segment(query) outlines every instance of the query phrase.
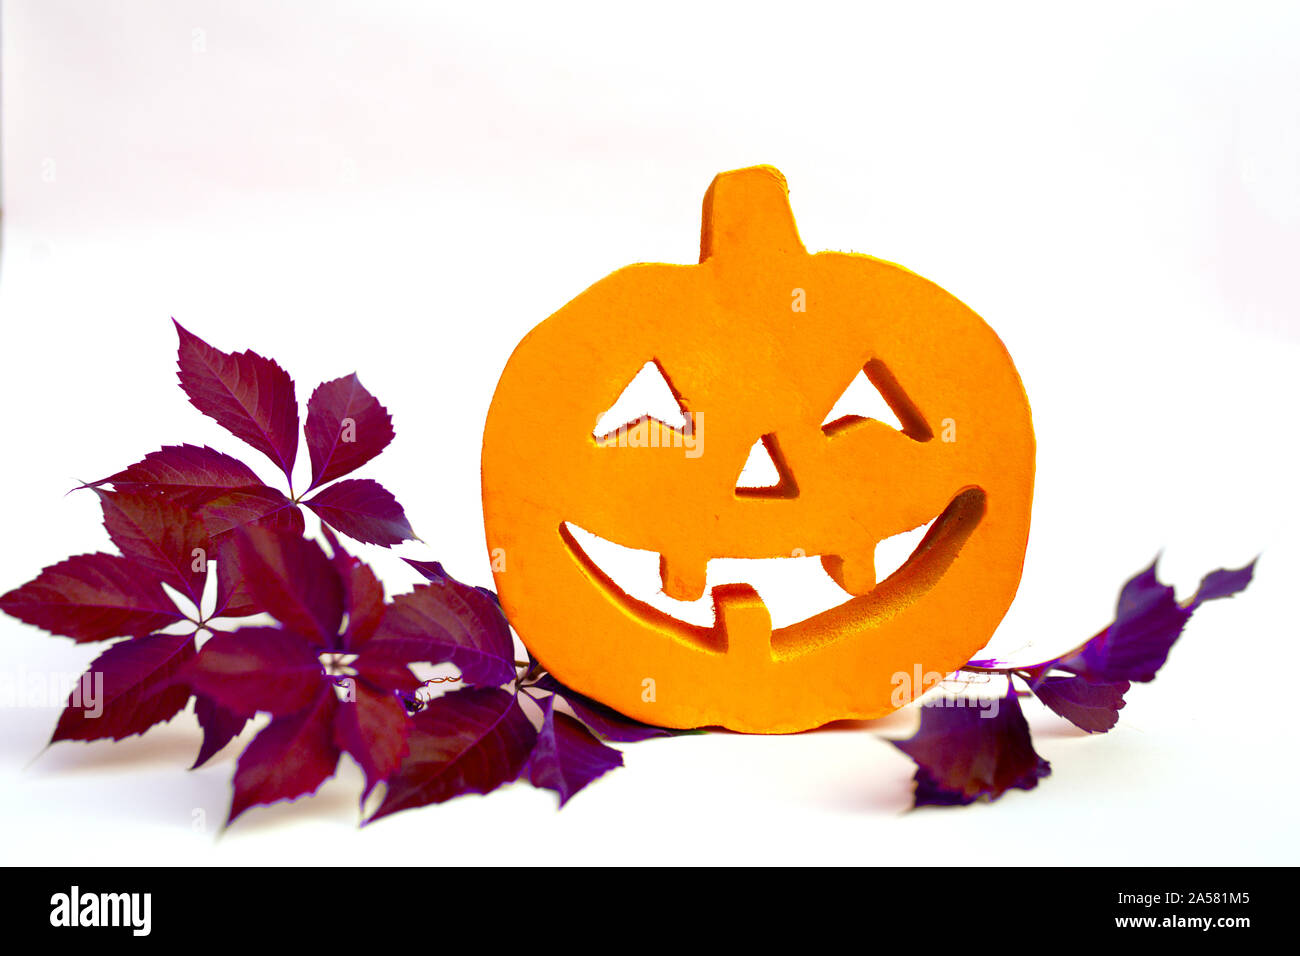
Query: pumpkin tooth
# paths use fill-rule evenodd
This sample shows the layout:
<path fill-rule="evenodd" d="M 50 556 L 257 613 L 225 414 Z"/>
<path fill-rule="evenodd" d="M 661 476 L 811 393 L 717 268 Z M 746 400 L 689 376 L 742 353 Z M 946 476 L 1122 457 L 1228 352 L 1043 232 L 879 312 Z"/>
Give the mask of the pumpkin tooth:
<path fill-rule="evenodd" d="M 704 595 L 707 578 L 707 561 L 703 559 L 693 561 L 676 559 L 670 561 L 667 556 L 660 554 L 660 571 L 663 592 L 669 597 L 681 601 L 696 601 Z"/>
<path fill-rule="evenodd" d="M 726 637 L 727 654 L 734 659 L 747 659 L 751 661 L 771 661 L 772 618 L 765 604 L 754 588 L 745 584 L 727 584 L 714 587 L 712 593 L 715 610 L 716 626 Z"/>
<path fill-rule="evenodd" d="M 848 593 L 857 596 L 869 593 L 876 586 L 876 573 L 874 555 L 870 550 L 847 559 L 838 555 L 823 555 L 821 561 L 824 569 L 836 583 Z"/>

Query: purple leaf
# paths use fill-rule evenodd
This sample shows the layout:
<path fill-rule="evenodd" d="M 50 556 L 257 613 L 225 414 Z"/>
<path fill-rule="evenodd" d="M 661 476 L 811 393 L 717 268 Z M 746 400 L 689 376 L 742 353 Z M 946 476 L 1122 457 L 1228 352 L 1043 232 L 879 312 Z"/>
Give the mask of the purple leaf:
<path fill-rule="evenodd" d="M 402 703 L 393 692 L 377 690 L 361 680 L 353 683 L 353 699 L 341 701 L 334 726 L 335 742 L 338 747 L 351 755 L 364 772 L 366 780 L 363 801 L 378 783 L 386 779 L 398 768 L 407 752 L 411 722 Z"/>
<path fill-rule="evenodd" d="M 157 494 L 103 491 L 95 489 L 100 498 L 106 531 L 124 556 L 131 558 L 161 581 L 170 585 L 190 598 L 196 608 L 200 605 L 207 576 L 208 534 L 202 522 L 189 511 Z"/>
<path fill-rule="evenodd" d="M 339 705 L 332 687 L 322 685 L 314 703 L 297 713 L 275 719 L 254 738 L 240 756 L 234 778 L 234 792 L 228 823 L 232 822 L 249 807 L 294 799 L 304 794 L 312 793 L 335 772 L 340 754 L 332 733 L 335 716 Z"/>
<path fill-rule="evenodd" d="M 1118 711 L 1125 706 L 1124 694 L 1130 689 L 1129 681 L 1111 682 L 1094 682 L 1082 677 L 1048 676 L 1031 687 L 1040 700 L 1053 711 L 1089 733 L 1107 732 L 1118 722 Z"/>
<path fill-rule="evenodd" d="M 1191 603 L 1197 606 L 1205 601 L 1229 597 L 1243 590 L 1252 581 L 1256 560 L 1237 570 L 1220 569 L 1205 575 Z"/>
<path fill-rule="evenodd" d="M 193 635 L 169 635 L 158 634 L 115 643 L 96 659 L 74 689 L 54 731 L 52 741 L 71 740 L 119 739 L 144 732 L 155 724 L 168 721 L 185 706 L 190 696 L 189 688 L 175 684 L 174 677 L 194 655 Z"/>
<path fill-rule="evenodd" d="M 79 642 L 98 641 L 120 636 L 143 636 L 174 623 L 183 617 L 151 574 L 128 558 L 102 553 L 92 553 L 73 557 L 44 569 L 34 580 L 0 597 L 0 609 L 25 622 Z"/>
<path fill-rule="evenodd" d="M 249 528 L 235 533 L 236 570 L 257 603 L 290 630 L 324 647 L 336 647 L 344 607 L 343 585 L 333 564 L 316 543 L 296 535 L 272 532 L 257 528 Z"/>
<path fill-rule="evenodd" d="M 196 693 L 206 697 L 237 715 L 250 716 L 260 711 L 280 716 L 297 712 L 311 704 L 326 681 L 323 669 L 315 650 L 302 638 L 277 628 L 249 626 L 230 633 L 216 634 L 206 642 L 196 657 L 178 674 L 178 680 L 186 684 Z"/>
<path fill-rule="evenodd" d="M 424 561 L 408 558 L 402 558 L 406 563 L 421 574 L 426 580 L 440 582 L 450 577 L 439 561 Z"/>
<path fill-rule="evenodd" d="M 353 374 L 319 385 L 308 402 L 308 414 L 305 431 L 312 466 L 312 488 L 352 472 L 379 454 L 393 440 L 394 432 L 389 413 L 361 384 L 357 375 Z"/>
<path fill-rule="evenodd" d="M 238 529 L 255 527 L 301 536 L 305 528 L 303 516 L 296 503 L 276 489 L 265 486 L 259 486 L 230 491 L 213 498 L 201 507 L 200 514 L 209 533 L 215 541 Z"/>
<path fill-rule="evenodd" d="M 970 699 L 943 698 L 944 702 L 921 707 L 921 725 L 915 737 L 891 743 L 916 761 L 914 805 L 967 805 L 983 797 L 993 801 L 1012 788 L 1033 789 L 1041 778 L 1050 774 L 1050 764 L 1034 751 L 1029 731 L 1014 689 L 1009 686 L 1007 695 L 997 701 L 996 715 L 991 717 L 993 700 L 976 702 Z"/>
<path fill-rule="evenodd" d="M 384 589 L 370 567 L 344 550 L 329 528 L 323 526 L 322 531 L 332 551 L 332 562 L 342 582 L 347 626 L 339 644 L 343 650 L 355 653 L 371 638 L 378 628 L 386 611 Z"/>
<path fill-rule="evenodd" d="M 179 338 L 178 362 L 180 385 L 195 407 L 239 438 L 268 456 L 281 470 L 291 483 L 298 442 L 299 417 L 293 381 L 278 364 L 253 352 L 224 353 L 195 336 L 174 321 Z"/>
<path fill-rule="evenodd" d="M 198 722 L 203 731 L 203 738 L 200 750 L 191 769 L 195 769 L 207 762 L 243 731 L 249 717 L 234 713 L 207 697 L 200 695 L 195 697 L 195 714 Z"/>
<path fill-rule="evenodd" d="M 408 753 L 394 775 L 389 778 L 384 800 L 367 823 L 402 810 L 442 802 L 465 793 L 487 793 L 519 777 L 538 735 L 512 695 L 497 688 L 459 690 L 438 698 L 413 717 Z"/>
<path fill-rule="evenodd" d="M 220 496 L 201 511 L 216 551 L 217 569 L 217 595 L 213 617 L 241 617 L 262 612 L 266 610 L 254 594 L 251 585 L 241 574 L 238 567 L 238 550 L 235 531 L 254 528 L 301 538 L 305 528 L 303 517 L 298 506 L 277 490 L 263 487 Z"/>
<path fill-rule="evenodd" d="M 509 627 L 498 606 L 478 590 L 444 574 L 441 580 L 417 586 L 413 591 L 394 597 L 376 634 L 363 648 L 363 658 L 368 664 L 383 661 L 443 663 L 450 662 L 457 666 L 465 682 L 481 686 L 498 686 L 515 679 L 514 646 Z"/>
<path fill-rule="evenodd" d="M 1138 681 L 1145 682 L 1153 680 L 1195 609 L 1195 605 L 1182 606 L 1176 599 L 1174 589 L 1157 580 L 1154 563 L 1126 583 L 1120 594 L 1114 622 L 1076 651 L 1052 663 L 1055 667 L 1098 682 Z"/>
<path fill-rule="evenodd" d="M 542 700 L 543 722 L 526 768 L 531 783 L 536 787 L 544 787 L 557 791 L 561 808 L 577 792 L 608 771 L 623 765 L 622 753 L 602 744 L 577 720 L 555 710 L 553 696 Z"/>
<path fill-rule="evenodd" d="M 303 503 L 310 508 L 330 527 L 356 540 L 387 547 L 415 537 L 400 505 L 390 493 L 375 481 L 368 479 L 347 479 L 325 487 Z"/>
<path fill-rule="evenodd" d="M 653 738 L 674 736 L 676 731 L 647 724 L 631 718 L 564 685 L 548 672 L 536 681 L 535 685 L 558 695 L 566 701 L 576 716 L 592 730 L 609 740 L 626 743 L 637 742 Z"/>
<path fill-rule="evenodd" d="M 236 543 L 230 535 L 214 540 L 217 581 L 216 599 L 212 617 L 243 617 L 264 612 L 262 608 L 239 573 Z"/>
<path fill-rule="evenodd" d="M 111 483 L 117 491 L 161 494 L 177 504 L 188 507 L 200 505 L 223 494 L 242 489 L 262 487 L 262 483 L 255 473 L 239 460 L 208 447 L 183 444 L 176 446 L 165 446 L 158 451 L 146 455 L 144 459 L 109 477 L 81 487 L 95 487 Z"/>

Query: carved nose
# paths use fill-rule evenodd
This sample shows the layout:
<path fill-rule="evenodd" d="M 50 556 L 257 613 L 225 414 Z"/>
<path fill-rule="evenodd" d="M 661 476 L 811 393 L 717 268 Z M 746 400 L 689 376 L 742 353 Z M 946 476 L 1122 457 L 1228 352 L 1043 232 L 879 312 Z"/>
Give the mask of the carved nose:
<path fill-rule="evenodd" d="M 737 480 L 735 490 L 739 497 L 771 498 L 793 498 L 798 496 L 797 483 L 788 462 L 783 454 L 776 435 L 768 432 L 755 442 Z"/>

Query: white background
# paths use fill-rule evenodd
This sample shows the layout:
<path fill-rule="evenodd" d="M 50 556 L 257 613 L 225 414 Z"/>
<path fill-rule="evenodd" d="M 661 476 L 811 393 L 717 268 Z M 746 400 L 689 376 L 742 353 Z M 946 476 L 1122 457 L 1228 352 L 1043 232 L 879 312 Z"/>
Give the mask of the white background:
<path fill-rule="evenodd" d="M 123 744 L 61 744 L 42 753 L 58 707 L 14 706 L 0 714 L 0 852 L 7 863 L 544 862 L 1171 863 L 1296 862 L 1294 700 L 1297 433 L 1300 225 L 1300 19 L 1294 6 L 1105 3 L 1050 13 L 1045 5 L 557 4 L 10 2 L 3 17 L 3 334 L 0 589 L 12 588 L 66 555 L 108 547 L 93 496 L 63 494 L 166 443 L 198 442 L 243 454 L 240 443 L 195 412 L 175 385 L 173 316 L 222 349 L 254 348 L 284 363 L 304 400 L 317 382 L 355 370 L 394 414 L 397 441 L 362 473 L 394 489 L 427 544 L 401 553 L 440 560 L 459 578 L 490 584 L 479 502 L 478 447 L 488 401 L 513 344 L 532 326 L 605 273 L 633 261 L 696 261 L 701 196 L 715 172 L 765 162 L 784 171 L 806 245 L 875 253 L 934 278 L 981 313 L 1008 343 L 1033 404 L 1039 452 L 1034 526 L 1021 590 L 995 645 L 1062 650 L 1108 622 L 1119 585 L 1162 549 L 1161 573 L 1187 595 L 1205 571 L 1264 556 L 1245 595 L 1200 609 L 1156 683 L 1135 687 L 1116 731 L 1089 739 L 1028 701 L 1036 743 L 1055 771 L 1037 790 L 967 809 L 908 812 L 911 763 L 880 738 L 910 733 L 915 712 L 863 727 L 772 738 L 717 734 L 629 745 L 621 768 L 556 812 L 554 795 L 520 785 L 355 828 L 358 775 L 352 767 L 313 799 L 252 812 L 222 836 L 234 747 L 201 772 L 186 772 L 199 736 L 190 714 Z M 78 672 L 98 651 L 0 620 L 0 667 L 11 682 Z M 391 592 L 416 583 L 394 555 L 367 549 Z"/>

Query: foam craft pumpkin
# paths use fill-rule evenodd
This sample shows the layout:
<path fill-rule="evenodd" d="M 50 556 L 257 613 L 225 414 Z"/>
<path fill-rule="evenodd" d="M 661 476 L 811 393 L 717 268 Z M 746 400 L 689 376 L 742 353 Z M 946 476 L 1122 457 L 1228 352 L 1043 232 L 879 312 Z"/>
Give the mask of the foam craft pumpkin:
<path fill-rule="evenodd" d="M 744 732 L 795 732 L 841 719 L 881 717 L 922 692 L 914 678 L 955 671 L 987 642 L 1007 610 L 1019 584 L 1030 521 L 1035 444 L 1029 407 L 1020 379 L 1000 339 L 973 311 L 934 283 L 892 263 L 860 254 L 806 252 L 796 229 L 784 176 L 769 166 L 720 173 L 705 195 L 699 265 L 633 264 L 599 281 L 532 330 L 514 350 L 497 386 L 484 432 L 482 478 L 486 531 L 500 602 L 527 647 L 561 682 L 634 718 L 667 727 L 721 726 Z M 630 596 L 582 549 L 574 527 L 621 546 L 659 553 L 664 593 L 681 601 L 701 598 L 710 559 L 815 556 L 844 591 L 842 604 L 775 630 L 754 588 L 736 583 L 713 588 L 714 626 L 695 625 Z M 645 417 L 603 437 L 592 428 L 647 362 L 655 362 L 687 416 L 688 428 Z M 863 371 L 904 427 L 854 416 L 823 424 L 848 384 Z M 873 552 L 879 540 L 932 522 L 922 541 L 898 570 L 877 583 Z M 782 481 L 766 489 L 738 488 L 738 477 L 757 441 L 772 455 Z"/>

